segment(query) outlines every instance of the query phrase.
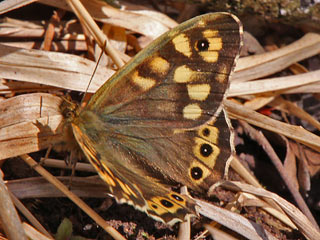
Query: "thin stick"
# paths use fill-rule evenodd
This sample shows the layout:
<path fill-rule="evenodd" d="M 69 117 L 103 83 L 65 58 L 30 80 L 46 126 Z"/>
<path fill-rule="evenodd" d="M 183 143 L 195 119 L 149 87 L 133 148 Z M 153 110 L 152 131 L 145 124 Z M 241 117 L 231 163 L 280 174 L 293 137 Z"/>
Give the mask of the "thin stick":
<path fill-rule="evenodd" d="M 2 224 L 1 224 L 8 239 L 17 240 L 26 240 L 27 238 L 18 215 L 6 186 L 3 180 L 3 175 L 1 169 L 0 172 L 0 220 Z"/>
<path fill-rule="evenodd" d="M 27 164 L 35 170 L 48 181 L 54 185 L 58 187 L 58 189 L 62 192 L 71 200 L 77 205 L 89 216 L 99 225 L 114 238 L 117 239 L 121 240 L 125 240 L 125 238 L 118 232 L 113 228 L 107 224 L 105 220 L 100 216 L 83 201 L 73 193 L 70 191 L 68 189 L 63 183 L 58 180 L 40 165 L 28 155 L 25 154 L 20 156 Z"/>
<path fill-rule="evenodd" d="M 78 18 L 90 32 L 91 33 L 98 44 L 112 59 L 117 66 L 119 68 L 123 66 L 124 64 L 122 60 L 117 56 L 119 56 L 116 50 L 110 45 L 106 36 L 99 28 L 95 21 L 93 20 L 91 16 L 79 0 L 67 0 L 68 3 Z M 105 43 L 105 47 L 103 49 L 103 47 Z"/>
<path fill-rule="evenodd" d="M 281 176 L 285 183 L 295 200 L 301 211 L 305 214 L 315 227 L 319 230 L 319 227 L 308 207 L 298 190 L 296 189 L 294 185 L 287 176 L 286 172 L 279 158 L 270 144 L 261 131 L 258 131 L 253 128 L 247 123 L 241 120 L 239 120 L 240 124 L 246 129 L 250 129 L 250 137 L 259 143 L 263 148 L 268 155 Z"/>

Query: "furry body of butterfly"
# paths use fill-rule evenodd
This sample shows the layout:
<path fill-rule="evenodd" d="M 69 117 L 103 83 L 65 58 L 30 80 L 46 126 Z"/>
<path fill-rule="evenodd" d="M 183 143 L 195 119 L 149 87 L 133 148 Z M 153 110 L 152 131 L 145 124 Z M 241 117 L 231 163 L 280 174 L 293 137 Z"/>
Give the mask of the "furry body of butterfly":
<path fill-rule="evenodd" d="M 66 115 L 66 126 L 72 128 L 72 133 L 85 155 L 108 186 L 110 192 L 118 202 L 131 204 L 156 219 L 170 224 L 184 220 L 187 214 L 196 214 L 195 204 L 191 197 L 174 192 L 171 188 L 184 185 L 201 194 L 205 193 L 212 184 L 223 178 L 226 163 L 230 155 L 230 132 L 227 119 L 223 111 L 223 103 L 228 85 L 228 80 L 238 56 L 242 40 L 242 29 L 240 21 L 233 15 L 226 13 L 212 13 L 196 17 L 179 25 L 157 39 L 113 75 L 92 97 L 87 106 L 81 109 L 70 103 L 64 102 L 62 110 Z"/>

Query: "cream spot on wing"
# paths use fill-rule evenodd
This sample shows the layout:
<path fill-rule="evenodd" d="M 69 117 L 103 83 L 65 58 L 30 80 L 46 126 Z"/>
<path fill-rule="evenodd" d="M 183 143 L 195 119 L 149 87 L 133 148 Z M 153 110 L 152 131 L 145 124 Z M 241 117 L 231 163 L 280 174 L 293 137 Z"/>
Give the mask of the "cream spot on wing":
<path fill-rule="evenodd" d="M 167 74 L 168 71 L 170 66 L 170 63 L 166 60 L 161 57 L 155 57 L 150 61 L 149 65 L 152 71 L 153 71 L 159 74 L 163 75 Z"/>
<path fill-rule="evenodd" d="M 150 89 L 151 88 L 156 84 L 156 80 L 155 80 L 151 78 L 146 78 L 139 76 L 139 75 L 138 71 L 135 71 L 132 76 L 132 79 L 133 83 L 137 85 L 145 91 Z"/>
<path fill-rule="evenodd" d="M 216 51 L 221 50 L 223 45 L 222 40 L 222 39 L 218 37 L 219 38 L 214 38 L 215 37 L 211 38 L 207 38 L 207 39 L 209 42 L 209 46 L 208 51 Z"/>
<path fill-rule="evenodd" d="M 216 76 L 215 77 L 215 78 L 218 82 L 223 83 L 227 80 L 228 80 L 227 71 L 227 69 L 225 65 L 221 65 L 220 67 L 219 65 L 219 70 Z"/>
<path fill-rule="evenodd" d="M 174 73 L 174 81 L 178 83 L 183 83 L 190 82 L 191 80 L 191 78 L 194 72 L 189 68 L 185 65 L 183 65 L 177 68 L 176 69 Z"/>
<path fill-rule="evenodd" d="M 190 44 L 189 39 L 185 34 L 180 34 L 172 39 L 172 41 L 176 50 L 186 56 L 189 57 L 191 56 L 192 52 Z"/>
<path fill-rule="evenodd" d="M 185 106 L 183 110 L 183 117 L 187 119 L 195 120 L 199 118 L 201 116 L 202 112 L 202 110 L 198 104 L 190 104 L 186 106 Z"/>
<path fill-rule="evenodd" d="M 212 63 L 216 62 L 218 59 L 218 54 L 219 56 L 218 52 L 214 51 L 205 51 L 203 52 L 199 52 L 199 54 L 202 58 L 203 60 L 207 62 Z"/>
<path fill-rule="evenodd" d="M 203 101 L 206 100 L 210 93 L 210 90 L 211 88 L 209 84 L 188 84 L 187 87 L 189 97 L 193 100 Z"/>
<path fill-rule="evenodd" d="M 209 38 L 216 37 L 218 35 L 219 31 L 217 30 L 207 29 L 208 30 L 204 30 L 202 33 L 202 34 L 205 38 Z"/>

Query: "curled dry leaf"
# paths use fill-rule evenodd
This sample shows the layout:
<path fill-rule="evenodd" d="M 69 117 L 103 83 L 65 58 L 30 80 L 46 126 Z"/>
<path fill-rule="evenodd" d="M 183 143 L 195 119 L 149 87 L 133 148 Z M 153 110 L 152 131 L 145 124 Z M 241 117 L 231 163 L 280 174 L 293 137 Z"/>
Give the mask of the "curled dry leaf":
<path fill-rule="evenodd" d="M 0 44 L 0 50 L 2 54 L 0 57 L 0 77 L 10 79 L 43 84 L 57 87 L 79 91 L 83 91 L 86 89 L 96 63 L 87 59 L 75 55 L 37 50 L 29 50 L 13 47 L 6 46 Z M 97 69 L 97 70 L 89 87 L 88 92 L 95 92 L 115 71 L 102 67 Z"/>
<path fill-rule="evenodd" d="M 194 199 L 199 207 L 198 211 L 200 214 L 205 216 L 223 225 L 249 239 L 277 239 L 270 234 L 270 233 L 265 230 L 259 225 L 247 219 L 239 214 L 223 209 L 199 199 Z"/>
<path fill-rule="evenodd" d="M 59 111 L 59 106 L 61 102 L 61 98 L 49 94 L 41 93 L 37 93 L 33 94 L 25 94 L 2 101 L 0 108 L 1 115 L 0 124 L 0 159 L 3 159 L 37 151 L 47 148 L 62 141 L 62 135 L 57 132 L 58 128 L 62 121 L 62 117 Z"/>
<path fill-rule="evenodd" d="M 141 34 L 152 37 L 154 39 L 174 26 L 174 21 L 169 21 L 167 16 L 161 13 L 157 13 L 149 14 L 153 11 L 130 11 L 117 9 L 113 7 L 102 1 L 92 0 L 86 0 L 81 2 L 86 8 L 92 17 L 96 20 L 101 22 L 110 24 L 122 27 Z M 40 2 L 44 4 L 64 9 L 70 11 L 71 9 L 66 5 L 65 1 L 55 1 L 41 0 Z"/>
<path fill-rule="evenodd" d="M 290 142 L 290 146 L 296 157 L 300 158 L 302 153 L 305 156 L 306 164 L 308 168 L 309 174 L 310 172 L 311 177 L 313 177 L 320 172 L 320 153 L 318 152 L 316 152 L 304 146 L 301 146 L 301 148 L 298 147 L 298 144 L 291 141 Z"/>
<path fill-rule="evenodd" d="M 32 177 L 28 178 L 7 181 L 7 185 L 8 188 L 17 198 L 22 199 L 40 198 L 57 197 L 65 197 L 65 195 L 46 180 L 41 177 Z M 71 186 L 73 193 L 80 197 L 89 198 L 106 198 L 106 186 L 104 182 L 100 178 L 96 177 L 89 178 L 77 177 L 73 176 Z M 56 178 L 66 185 L 70 185 L 70 176 L 64 177 L 58 177 Z"/>
<path fill-rule="evenodd" d="M 222 185 L 227 188 L 236 191 L 241 191 L 251 193 L 257 196 L 268 198 L 272 199 L 275 203 L 281 207 L 281 208 L 295 224 L 299 230 L 303 233 L 306 238 L 314 240 L 320 239 L 320 231 L 315 227 L 313 225 L 303 213 L 292 204 L 284 199 L 280 197 L 276 194 L 268 191 L 262 188 L 257 188 L 253 186 L 246 184 L 238 182 L 224 182 Z"/>
<path fill-rule="evenodd" d="M 291 148 L 288 140 L 284 137 L 282 137 L 284 140 L 286 144 L 286 154 L 285 159 L 283 165 L 289 181 L 295 186 L 296 190 L 299 190 L 299 185 L 297 177 L 297 173 L 296 160 L 295 155 Z"/>
<path fill-rule="evenodd" d="M 232 76 L 231 81 L 246 81 L 264 77 L 277 72 L 297 62 L 309 57 L 316 55 L 320 50 L 320 35 L 315 33 L 308 33 L 300 39 L 296 41 L 291 44 L 274 51 L 268 52 L 262 54 L 245 57 L 240 59 L 235 68 L 235 72 Z"/>
<path fill-rule="evenodd" d="M 230 89 L 228 95 L 229 97 L 236 96 L 252 94 L 272 94 L 272 95 L 276 94 L 285 93 L 285 90 L 312 84 L 320 85 L 320 70 L 311 72 L 292 76 L 290 76 L 273 78 L 269 79 L 251 81 L 243 82 L 235 82 L 231 84 Z"/>
<path fill-rule="evenodd" d="M 317 151 L 320 151 L 320 137 L 300 127 L 284 123 L 273 119 L 263 115 L 259 113 L 249 109 L 239 104 L 237 104 L 227 99 L 224 104 L 229 116 L 239 119 L 243 120 L 254 125 L 265 129 L 271 131 L 278 133 L 293 139 Z"/>

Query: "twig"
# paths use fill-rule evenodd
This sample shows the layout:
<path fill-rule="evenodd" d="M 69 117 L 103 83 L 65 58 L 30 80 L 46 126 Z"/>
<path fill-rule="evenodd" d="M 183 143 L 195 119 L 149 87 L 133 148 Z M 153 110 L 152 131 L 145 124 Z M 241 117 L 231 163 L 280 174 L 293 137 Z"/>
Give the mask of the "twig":
<path fill-rule="evenodd" d="M 2 224 L 1 224 L 8 239 L 15 240 L 26 240 L 27 238 L 24 231 L 18 215 L 10 197 L 10 195 L 3 180 L 3 175 L 1 169 L 0 172 L 0 220 Z"/>
<path fill-rule="evenodd" d="M 51 183 L 55 185 L 61 191 L 68 196 L 68 198 L 74 202 L 77 205 L 87 214 L 99 225 L 114 238 L 117 239 L 125 240 L 125 238 L 118 232 L 113 228 L 107 224 L 105 220 L 100 216 L 83 201 L 78 197 L 70 191 L 68 189 L 63 183 L 58 180 L 41 166 L 34 160 L 29 156 L 25 154 L 20 156 L 26 163 L 44 177 Z"/>
<path fill-rule="evenodd" d="M 297 204 L 301 210 L 308 218 L 319 231 L 319 227 L 316 222 L 307 205 L 301 195 L 294 186 L 293 184 L 288 177 L 282 164 L 281 161 L 270 144 L 261 131 L 256 130 L 247 123 L 241 120 L 239 120 L 240 124 L 246 129 L 247 129 L 249 133 L 251 138 L 258 142 L 263 148 L 268 155 L 281 176 L 285 183 L 295 200 Z"/>

